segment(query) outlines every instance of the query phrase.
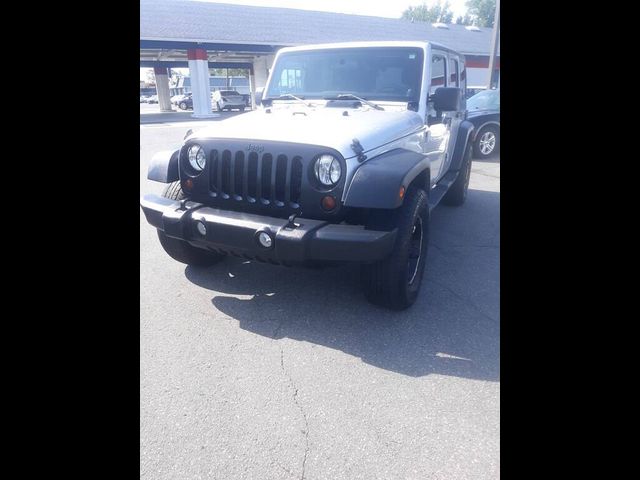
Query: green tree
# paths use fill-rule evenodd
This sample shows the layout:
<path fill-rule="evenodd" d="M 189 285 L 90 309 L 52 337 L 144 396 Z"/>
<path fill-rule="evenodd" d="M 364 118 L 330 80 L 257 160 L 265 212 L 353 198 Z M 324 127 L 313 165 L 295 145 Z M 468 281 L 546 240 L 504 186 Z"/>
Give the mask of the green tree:
<path fill-rule="evenodd" d="M 496 0 L 467 0 L 466 5 L 469 14 L 472 18 L 475 25 L 482 27 L 493 27 L 494 23 L 496 4 Z"/>
<path fill-rule="evenodd" d="M 249 69 L 231 68 L 228 69 L 224 68 L 216 68 L 211 70 L 211 75 L 216 76 L 227 76 L 227 70 L 229 77 L 234 76 L 249 76 Z"/>
<path fill-rule="evenodd" d="M 146 79 L 146 83 L 151 85 L 155 85 L 156 83 L 154 69 L 152 68 L 148 68 L 145 73 Z"/>
<path fill-rule="evenodd" d="M 461 25 L 471 25 L 473 24 L 473 20 L 469 14 L 465 14 L 464 16 L 458 16 L 456 19 L 455 23 Z"/>
<path fill-rule="evenodd" d="M 453 19 L 453 14 L 450 9 L 450 5 L 447 0 L 443 5 L 440 0 L 439 0 L 433 5 L 429 7 L 426 3 L 416 6 L 409 6 L 402 14 L 401 18 L 406 20 L 427 22 L 432 23 L 436 22 L 447 23 L 452 23 Z"/>

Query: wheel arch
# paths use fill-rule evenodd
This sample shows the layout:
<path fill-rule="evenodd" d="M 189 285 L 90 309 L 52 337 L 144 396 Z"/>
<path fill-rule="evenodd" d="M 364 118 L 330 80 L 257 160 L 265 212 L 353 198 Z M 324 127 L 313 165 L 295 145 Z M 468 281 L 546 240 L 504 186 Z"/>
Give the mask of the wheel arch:
<path fill-rule="evenodd" d="M 488 126 L 492 125 L 497 126 L 499 133 L 500 127 L 500 122 L 495 120 L 492 120 L 484 122 L 477 127 L 475 127 L 475 130 L 473 140 L 474 141 L 476 140 L 477 136 L 482 129 Z"/>
<path fill-rule="evenodd" d="M 348 207 L 383 209 L 394 209 L 402 205 L 404 198 L 400 196 L 401 187 L 407 190 L 410 185 L 422 185 L 427 191 L 430 180 L 430 160 L 425 154 L 400 148 L 396 148 L 367 161 L 358 168 L 345 191 L 343 204 Z"/>
<path fill-rule="evenodd" d="M 163 183 L 171 183 L 179 180 L 179 159 L 180 149 L 173 151 L 170 150 L 157 152 L 153 157 L 149 165 L 147 179 Z"/>

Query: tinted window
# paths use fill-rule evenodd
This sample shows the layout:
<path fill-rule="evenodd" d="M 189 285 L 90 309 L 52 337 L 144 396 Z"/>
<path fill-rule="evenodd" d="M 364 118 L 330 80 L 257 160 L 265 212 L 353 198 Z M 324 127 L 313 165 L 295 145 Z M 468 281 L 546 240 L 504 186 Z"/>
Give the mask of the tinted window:
<path fill-rule="evenodd" d="M 422 79 L 423 53 L 420 48 L 398 47 L 367 47 L 283 53 L 274 67 L 272 79 L 265 97 L 276 97 L 289 93 L 306 98 L 321 98 L 339 94 L 350 93 L 367 99 L 397 101 L 418 101 Z"/>

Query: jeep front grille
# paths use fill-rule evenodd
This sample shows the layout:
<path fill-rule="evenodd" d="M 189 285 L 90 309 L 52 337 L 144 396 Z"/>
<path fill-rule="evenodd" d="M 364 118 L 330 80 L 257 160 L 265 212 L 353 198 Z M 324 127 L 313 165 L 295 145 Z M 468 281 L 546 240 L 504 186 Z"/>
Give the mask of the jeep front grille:
<path fill-rule="evenodd" d="M 210 190 L 213 196 L 226 200 L 231 199 L 252 204 L 258 203 L 267 206 L 299 208 L 303 170 L 302 157 L 298 156 L 291 157 L 281 154 L 276 157 L 269 153 L 260 154 L 253 152 L 246 155 L 244 151 L 233 152 L 227 149 L 220 151 L 214 148 L 210 153 Z"/>

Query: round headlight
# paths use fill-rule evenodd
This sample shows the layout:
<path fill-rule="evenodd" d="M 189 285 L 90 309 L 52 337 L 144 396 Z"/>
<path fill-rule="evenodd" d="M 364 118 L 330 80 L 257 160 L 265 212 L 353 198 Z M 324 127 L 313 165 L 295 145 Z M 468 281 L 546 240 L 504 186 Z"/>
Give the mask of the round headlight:
<path fill-rule="evenodd" d="M 188 157 L 190 165 L 196 172 L 200 172 L 204 169 L 206 161 L 206 157 L 205 153 L 203 149 L 200 145 L 194 144 L 189 147 L 188 153 Z"/>
<path fill-rule="evenodd" d="M 321 156 L 316 160 L 314 168 L 316 177 L 321 184 L 325 186 L 333 186 L 340 180 L 341 174 L 341 170 L 340 161 L 331 155 L 326 154 Z"/>

